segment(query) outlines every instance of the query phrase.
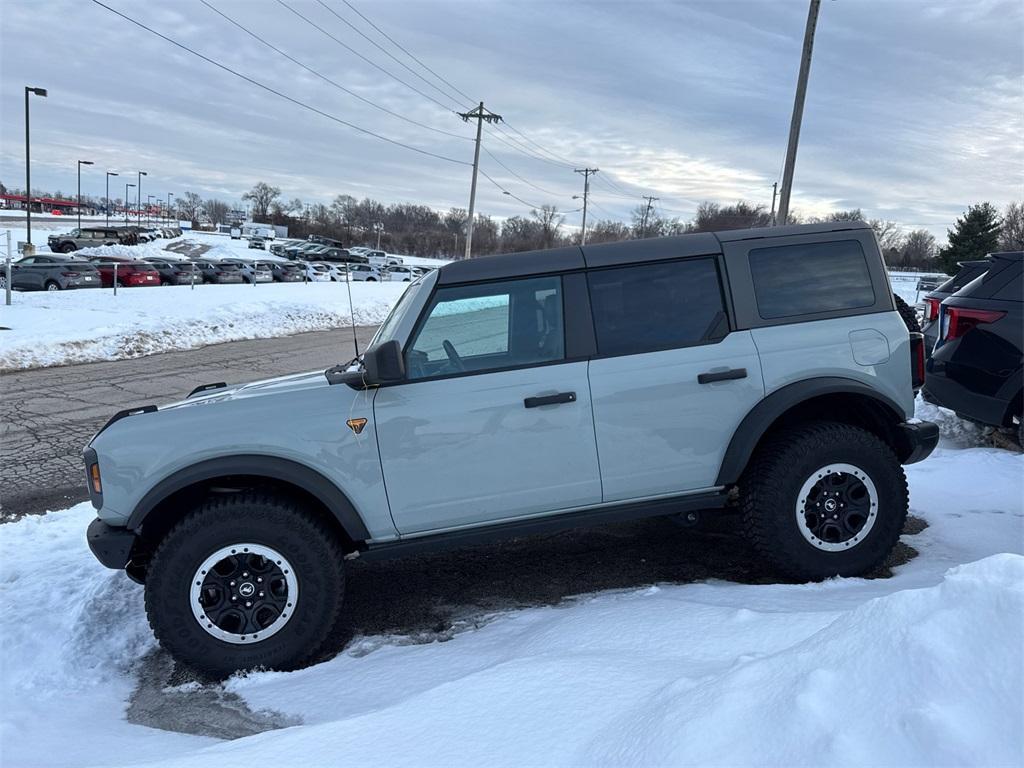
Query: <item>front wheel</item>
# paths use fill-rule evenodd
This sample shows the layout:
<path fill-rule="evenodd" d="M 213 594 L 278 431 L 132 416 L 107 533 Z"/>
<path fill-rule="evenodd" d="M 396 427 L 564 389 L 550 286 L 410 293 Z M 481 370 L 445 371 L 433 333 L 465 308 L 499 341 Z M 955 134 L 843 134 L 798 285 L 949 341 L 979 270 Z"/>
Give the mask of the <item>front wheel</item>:
<path fill-rule="evenodd" d="M 745 529 L 756 549 L 778 570 L 800 581 L 815 581 L 834 576 L 861 576 L 882 564 L 899 539 L 907 515 L 909 499 L 906 479 L 900 463 L 889 445 L 872 433 L 857 427 L 838 423 L 820 422 L 780 431 L 759 447 L 739 483 Z"/>
<path fill-rule="evenodd" d="M 336 535 L 292 500 L 259 493 L 250 492 L 211 498 L 181 521 L 166 535 L 154 554 L 146 579 L 145 600 L 149 622 L 161 644 L 178 660 L 201 673 L 220 678 L 239 670 L 258 668 L 286 670 L 302 667 L 322 649 L 339 617 L 344 589 L 343 553 Z"/>

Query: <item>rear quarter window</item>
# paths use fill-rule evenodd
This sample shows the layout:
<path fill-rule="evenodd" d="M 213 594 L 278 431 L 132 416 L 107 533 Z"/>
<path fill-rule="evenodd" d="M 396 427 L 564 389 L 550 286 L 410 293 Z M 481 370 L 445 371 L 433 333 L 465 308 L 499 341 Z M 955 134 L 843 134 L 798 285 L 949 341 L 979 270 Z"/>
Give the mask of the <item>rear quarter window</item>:
<path fill-rule="evenodd" d="M 751 250 L 748 256 L 759 316 L 764 319 L 776 319 L 869 307 L 875 304 L 876 298 L 866 258 L 860 243 L 854 240 L 778 246 Z"/>

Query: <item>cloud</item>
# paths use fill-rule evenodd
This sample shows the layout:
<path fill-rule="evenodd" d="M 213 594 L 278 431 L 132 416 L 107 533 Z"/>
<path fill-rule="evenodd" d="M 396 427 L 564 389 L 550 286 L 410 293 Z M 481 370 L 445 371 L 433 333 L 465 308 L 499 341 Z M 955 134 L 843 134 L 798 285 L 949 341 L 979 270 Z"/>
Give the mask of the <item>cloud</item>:
<path fill-rule="evenodd" d="M 468 204 L 472 129 L 453 113 L 482 99 L 529 139 L 509 128 L 485 133 L 485 145 L 513 174 L 484 154 L 481 165 L 504 188 L 528 202 L 575 210 L 583 182 L 572 167 L 601 167 L 591 189 L 598 214 L 625 218 L 643 194 L 658 196 L 664 209 L 686 217 L 702 199 L 768 203 L 783 160 L 806 9 L 805 3 L 469 2 L 353 2 L 361 11 L 469 97 L 434 79 L 335 0 L 326 3 L 438 87 L 434 89 L 310 0 L 285 1 L 356 51 L 355 55 L 275 2 L 209 1 L 216 7 L 309 66 L 381 106 L 462 138 L 440 135 L 391 117 L 341 92 L 253 39 L 195 0 L 153 5 L 110 0 L 109 4 L 214 59 L 334 116 L 459 162 L 431 159 L 360 134 L 231 76 L 88 2 L 5 0 L 0 11 L 0 104 L 0 179 L 10 186 L 23 184 L 22 85 L 48 87 L 50 98 L 33 100 L 33 184 L 52 191 L 74 187 L 75 159 L 93 159 L 98 165 L 83 172 L 84 191 L 102 195 L 103 169 L 148 170 L 146 185 L 158 193 L 191 191 L 235 201 L 258 179 L 281 187 L 283 194 L 315 203 L 341 194 L 426 203 L 440 209 Z M 968 203 L 988 199 L 1000 205 L 1020 196 L 1024 178 L 1024 96 L 1021 91 L 1024 12 L 1018 2 L 885 2 L 823 3 L 796 170 L 793 208 L 808 215 L 846 206 L 942 234 Z M 525 213 L 524 206 L 481 179 L 477 209 L 498 217 Z M 401 84 L 370 64 L 371 60 L 406 82 Z"/>

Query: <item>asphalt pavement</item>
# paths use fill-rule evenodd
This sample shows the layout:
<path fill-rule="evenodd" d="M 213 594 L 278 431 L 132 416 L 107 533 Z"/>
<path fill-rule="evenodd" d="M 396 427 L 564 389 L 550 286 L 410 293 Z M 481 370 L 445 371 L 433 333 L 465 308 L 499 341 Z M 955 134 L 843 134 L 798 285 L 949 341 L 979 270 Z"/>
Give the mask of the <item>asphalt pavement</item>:
<path fill-rule="evenodd" d="M 354 351 L 350 328 L 277 338 L 230 342 L 182 352 L 173 352 L 132 359 L 0 373 L 0 521 L 63 508 L 86 499 L 81 451 L 94 433 L 118 410 L 150 404 L 164 404 L 184 398 L 196 385 L 212 382 L 240 383 L 287 374 L 325 368 L 353 357 Z M 361 348 L 371 338 L 376 328 L 357 328 Z"/>

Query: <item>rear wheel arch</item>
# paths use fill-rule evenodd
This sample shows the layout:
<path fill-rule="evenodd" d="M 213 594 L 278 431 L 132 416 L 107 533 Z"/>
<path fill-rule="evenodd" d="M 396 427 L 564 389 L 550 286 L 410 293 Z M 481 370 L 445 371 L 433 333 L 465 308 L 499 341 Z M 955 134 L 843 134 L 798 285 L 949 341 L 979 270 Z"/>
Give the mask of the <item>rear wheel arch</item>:
<path fill-rule="evenodd" d="M 361 517 L 345 493 L 319 472 L 297 462 L 272 456 L 254 455 L 241 455 L 207 460 L 177 471 L 155 485 L 136 506 L 128 520 L 127 527 L 138 534 L 138 555 L 154 547 L 177 522 L 211 495 L 239 493 L 254 490 L 296 499 L 315 516 L 322 518 L 339 537 L 346 551 L 354 550 L 359 543 L 371 537 Z"/>
<path fill-rule="evenodd" d="M 833 421 L 861 427 L 876 435 L 890 445 L 901 461 L 910 455 L 912 448 L 898 426 L 904 419 L 899 406 L 889 398 L 857 380 L 828 377 L 801 381 L 781 388 L 767 396 L 748 412 L 735 431 L 724 456 L 715 485 L 726 486 L 736 483 L 759 446 L 780 429 L 814 421 Z"/>

